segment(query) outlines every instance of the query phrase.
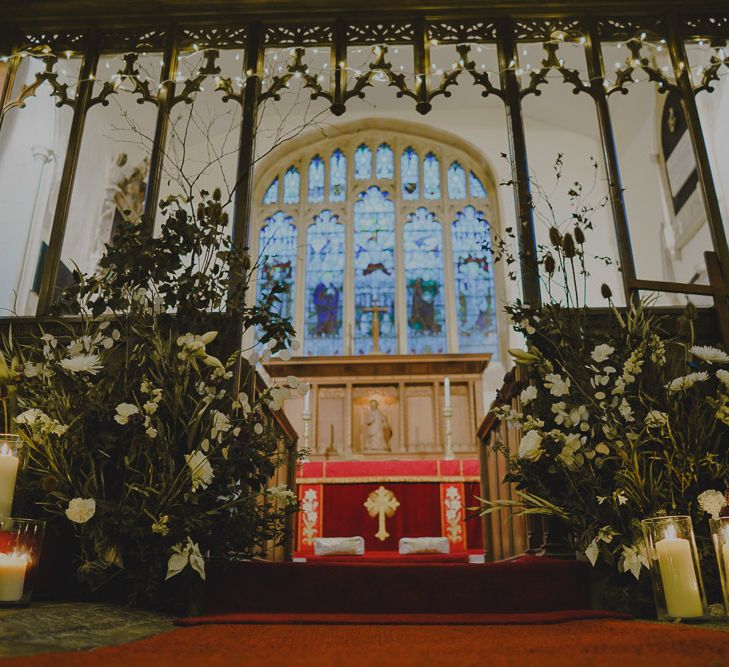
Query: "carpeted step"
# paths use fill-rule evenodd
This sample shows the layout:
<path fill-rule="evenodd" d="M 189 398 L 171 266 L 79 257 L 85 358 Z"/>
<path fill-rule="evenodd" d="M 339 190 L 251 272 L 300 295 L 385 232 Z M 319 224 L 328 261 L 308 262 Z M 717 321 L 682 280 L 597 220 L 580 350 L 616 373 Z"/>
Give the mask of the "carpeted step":
<path fill-rule="evenodd" d="M 387 564 L 273 563 L 256 561 L 222 564 L 208 570 L 206 614 L 240 612 L 334 614 L 505 614 L 590 609 L 590 567 L 586 563 L 534 557 L 524 557 L 516 560 L 488 564 L 420 563 Z"/>

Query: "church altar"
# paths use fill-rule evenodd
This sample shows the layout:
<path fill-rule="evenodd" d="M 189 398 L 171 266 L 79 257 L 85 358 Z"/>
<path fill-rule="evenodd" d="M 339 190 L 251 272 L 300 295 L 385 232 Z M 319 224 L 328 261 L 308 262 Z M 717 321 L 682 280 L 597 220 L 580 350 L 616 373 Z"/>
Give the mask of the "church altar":
<path fill-rule="evenodd" d="M 297 477 L 298 496 L 301 502 L 297 528 L 297 556 L 313 555 L 313 540 L 318 537 L 345 537 L 359 535 L 365 539 L 365 552 L 397 552 L 400 537 L 428 537 L 443 536 L 448 538 L 451 553 L 482 549 L 482 524 L 477 515 L 466 508 L 478 506 L 479 486 L 479 462 L 475 459 L 441 460 L 424 460 L 352 461 L 316 461 L 305 463 L 300 467 Z"/>
<path fill-rule="evenodd" d="M 375 355 L 320 357 L 296 357 L 288 361 L 272 360 L 263 365 L 271 378 L 284 381 L 292 375 L 311 384 L 311 390 L 307 398 L 295 397 L 286 401 L 284 408 L 287 417 L 300 437 L 299 449 L 305 449 L 312 461 L 358 459 L 445 459 L 450 451 L 457 457 L 476 458 L 478 454 L 476 431 L 484 415 L 483 372 L 490 360 L 490 354 L 424 354 L 420 355 Z"/>

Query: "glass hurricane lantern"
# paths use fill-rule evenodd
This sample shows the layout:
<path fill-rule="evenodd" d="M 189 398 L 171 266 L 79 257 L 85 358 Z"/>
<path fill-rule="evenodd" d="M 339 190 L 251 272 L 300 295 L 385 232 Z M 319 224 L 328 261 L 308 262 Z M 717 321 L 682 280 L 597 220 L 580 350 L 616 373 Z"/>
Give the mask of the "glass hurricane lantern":
<path fill-rule="evenodd" d="M 691 519 L 689 516 L 664 516 L 642 520 L 642 526 L 649 562 L 658 619 L 666 621 L 683 620 L 699 621 L 709 617 L 708 607 L 705 595 Z"/>

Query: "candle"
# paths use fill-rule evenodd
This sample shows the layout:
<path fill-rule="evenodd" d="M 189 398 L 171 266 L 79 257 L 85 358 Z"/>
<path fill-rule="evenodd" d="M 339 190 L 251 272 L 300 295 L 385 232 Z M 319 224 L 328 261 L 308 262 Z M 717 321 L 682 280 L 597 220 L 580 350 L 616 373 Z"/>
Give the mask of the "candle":
<path fill-rule="evenodd" d="M 26 571 L 28 563 L 28 558 L 27 554 L 0 554 L 0 602 L 13 602 L 18 601 L 22 598 L 23 594 Z"/>
<path fill-rule="evenodd" d="M 676 537 L 675 527 L 669 526 L 666 530 L 664 539 L 656 542 L 655 547 L 658 557 L 659 569 L 665 595 L 668 615 L 677 618 L 703 617 L 703 608 L 692 557 L 690 540 Z"/>
<path fill-rule="evenodd" d="M 447 409 L 451 407 L 451 399 L 450 380 L 447 376 L 444 383 L 445 399 L 445 408 Z"/>
<path fill-rule="evenodd" d="M 304 405 L 303 412 L 308 415 L 310 414 L 310 400 L 311 388 L 304 396 Z"/>
<path fill-rule="evenodd" d="M 19 460 L 13 453 L 7 444 L 3 444 L 0 450 L 0 519 L 11 516 L 11 511 Z"/>

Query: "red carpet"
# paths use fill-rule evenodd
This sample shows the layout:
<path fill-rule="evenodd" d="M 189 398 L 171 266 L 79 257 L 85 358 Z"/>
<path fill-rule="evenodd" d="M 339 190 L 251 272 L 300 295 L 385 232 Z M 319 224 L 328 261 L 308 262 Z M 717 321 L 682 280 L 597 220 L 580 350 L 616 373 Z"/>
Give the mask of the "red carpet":
<path fill-rule="evenodd" d="M 256 561 L 212 564 L 208 570 L 206 614 L 236 613 L 385 614 L 497 614 L 590 609 L 590 567 L 587 563 L 531 557 L 490 564 L 426 563 L 354 563 L 345 565 L 320 562 L 310 563 L 271 563 Z"/>
<path fill-rule="evenodd" d="M 313 625 L 200 626 L 180 629 L 130 644 L 81 653 L 49 654 L 3 661 L 3 667 L 338 667 L 485 667 L 664 667 L 721 667 L 729 664 L 729 633 L 692 627 L 632 621 L 600 620 L 541 626 L 349 626 Z"/>
<path fill-rule="evenodd" d="M 621 613 L 602 610 L 568 610 L 566 611 L 506 614 L 431 614 L 427 613 L 415 614 L 306 614 L 286 613 L 274 614 L 238 613 L 178 619 L 174 624 L 184 627 L 203 625 L 252 625 L 256 624 L 297 625 L 319 625 L 323 624 L 340 625 L 542 625 L 584 620 L 607 619 L 618 619 L 627 620 L 631 617 Z"/>

